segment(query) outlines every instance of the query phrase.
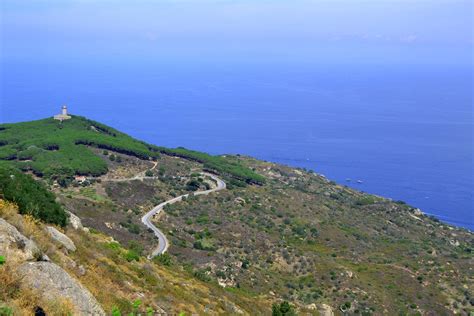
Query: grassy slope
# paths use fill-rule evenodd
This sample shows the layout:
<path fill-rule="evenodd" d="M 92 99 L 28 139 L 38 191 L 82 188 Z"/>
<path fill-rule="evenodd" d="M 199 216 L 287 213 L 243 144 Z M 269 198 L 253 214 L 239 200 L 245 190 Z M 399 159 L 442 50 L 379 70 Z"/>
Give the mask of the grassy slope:
<path fill-rule="evenodd" d="M 222 191 L 213 196 L 196 197 L 172 206 L 158 224 L 164 231 L 168 231 L 171 244 L 170 253 L 198 269 L 212 266 L 212 277 L 223 278 L 243 290 L 262 295 L 271 291 L 292 302 L 302 304 L 322 303 L 337 307 L 349 302 L 352 313 L 412 315 L 429 312 L 439 315 L 448 314 L 455 311 L 463 315 L 474 307 L 471 265 L 474 259 L 472 249 L 474 235 L 466 230 L 451 227 L 429 217 L 418 214 L 410 206 L 360 192 L 332 183 L 317 175 L 269 163 L 247 159 L 247 164 L 268 177 L 266 185 Z M 202 243 L 208 246 L 203 251 Z M 245 263 L 245 269 L 238 266 Z"/>
<path fill-rule="evenodd" d="M 70 173 L 98 176 L 107 173 L 107 166 L 104 161 L 91 152 L 85 145 L 108 149 L 145 159 L 152 159 L 158 157 L 160 153 L 177 156 L 202 163 L 206 169 L 215 171 L 249 183 L 262 183 L 264 178 L 244 166 L 228 159 L 182 148 L 172 149 L 151 145 L 137 140 L 108 126 L 74 115 L 72 119 L 61 123 L 51 118 L 28 122 L 0 125 L 0 165 L 14 165 L 24 170 L 31 170 L 36 174 L 42 176 L 62 175 Z"/>
<path fill-rule="evenodd" d="M 27 217 L 19 216 L 17 206 L 0 199 L 0 216 L 19 229 L 21 233 L 35 241 L 43 252 L 49 256 L 51 260 L 62 267 L 90 291 L 95 296 L 109 316 L 114 307 L 118 307 L 124 316 L 133 311 L 132 303 L 139 298 L 142 302 L 138 311 L 144 315 L 147 307 L 157 312 L 160 308 L 171 314 L 177 315 L 183 311 L 185 315 L 198 314 L 232 314 L 237 308 L 248 314 L 253 311 L 259 314 L 269 313 L 269 303 L 262 299 L 225 291 L 215 284 L 200 281 L 178 267 L 168 267 L 156 262 L 151 262 L 142 258 L 138 261 L 126 261 L 127 250 L 106 236 L 99 233 L 88 233 L 70 228 L 64 231 L 75 243 L 77 251 L 68 254 L 44 232 L 44 225 Z M 19 280 L 14 272 L 17 266 L 14 258 L 6 258 L 6 263 L 0 266 L 0 306 L 7 306 L 13 309 L 15 315 L 29 315 L 35 306 L 43 306 L 48 315 L 67 315 L 67 306 L 59 306 L 53 302 L 41 302 L 35 293 L 18 289 Z M 79 272 L 78 266 L 85 267 L 85 274 Z"/>
<path fill-rule="evenodd" d="M 389 311 L 411 314 L 429 311 L 444 315 L 453 311 L 465 313 L 473 306 L 471 272 L 473 234 L 463 230 L 450 227 L 427 217 L 415 214 L 409 206 L 341 187 L 317 175 L 269 163 L 238 157 L 215 157 L 182 149 L 169 149 L 148 145 L 92 121 L 76 117 L 59 128 L 57 122 L 50 119 L 32 122 L 0 126 L 0 163 L 34 169 L 35 163 L 45 162 L 37 168 L 68 167 L 95 159 L 107 169 L 106 162 L 79 142 L 123 152 L 142 158 L 154 157 L 159 153 L 166 153 L 158 161 L 160 167 L 165 167 L 164 175 L 154 185 L 161 189 L 157 191 L 142 185 L 135 190 L 142 192 L 150 191 L 150 198 L 165 199 L 170 192 L 183 190 L 184 183 L 177 183 L 176 175 L 187 176 L 193 167 L 191 161 L 201 162 L 205 167 L 247 182 L 264 182 L 253 170 L 267 177 L 264 186 L 235 187 L 211 196 L 192 199 L 174 206 L 159 223 L 170 235 L 175 264 L 173 268 L 165 268 L 173 273 L 173 277 L 164 277 L 162 287 L 156 287 L 156 270 L 148 274 L 149 267 L 143 262 L 129 264 L 123 257 L 124 249 L 111 247 L 100 234 L 91 236 L 71 232 L 75 242 L 88 245 L 75 260 L 92 263 L 98 267 L 97 276 L 104 275 L 112 284 L 108 293 L 124 284 L 113 280 L 123 275 L 138 282 L 134 290 L 139 291 L 141 287 L 151 294 L 158 290 L 162 299 L 169 290 L 179 302 L 191 302 L 194 311 L 202 311 L 205 302 L 213 302 L 223 292 L 213 284 L 218 276 L 233 284 L 226 292 L 233 294 L 233 298 L 258 313 L 264 310 L 262 304 L 282 297 L 300 305 L 324 303 L 336 308 L 350 302 L 352 312 L 380 314 Z M 120 211 L 110 210 L 106 219 L 94 218 L 94 214 L 104 213 L 104 204 L 63 196 L 63 200 L 68 200 L 91 210 L 89 221 L 101 223 L 119 215 L 139 222 L 140 215 L 127 213 L 128 199 L 121 204 L 116 198 L 133 196 L 134 192 L 120 193 L 118 184 L 109 187 L 108 196 Z M 180 292 L 187 281 L 210 289 L 193 296 Z M 108 300 L 93 288 L 98 279 L 84 280 L 107 308 L 117 304 L 117 300 Z M 200 283 L 190 274 L 209 271 L 212 282 Z M 109 258 L 99 262 L 93 253 L 99 253 Z M 128 289 L 122 296 L 134 297 Z M 168 156 L 177 156 L 189 160 L 173 159 Z M 28 157 L 28 150 L 36 152 Z M 80 160 L 75 155 L 84 155 Z"/>

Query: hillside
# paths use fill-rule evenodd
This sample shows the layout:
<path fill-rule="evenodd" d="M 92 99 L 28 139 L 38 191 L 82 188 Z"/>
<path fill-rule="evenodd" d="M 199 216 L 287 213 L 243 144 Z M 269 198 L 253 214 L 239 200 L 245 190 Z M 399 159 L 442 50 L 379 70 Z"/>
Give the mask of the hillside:
<path fill-rule="evenodd" d="M 288 301 L 299 314 L 410 315 L 470 314 L 474 308 L 473 253 L 474 236 L 472 232 L 445 224 L 402 202 L 363 193 L 335 183 L 314 172 L 238 156 L 213 156 L 181 148 L 169 149 L 141 142 L 114 129 L 75 115 L 71 120 L 60 123 L 51 119 L 21 123 L 0 125 L 0 166 L 6 176 L 0 178 L 0 197 L 15 203 L 5 202 L 0 203 L 0 216 L 37 244 L 44 254 L 86 288 L 108 314 L 115 309 L 125 313 L 150 310 L 172 313 L 227 314 L 272 314 L 272 304 Z M 167 236 L 170 245 L 169 252 L 152 260 L 145 258 L 156 245 L 156 238 L 141 222 L 141 217 L 155 205 L 180 195 L 213 187 L 213 181 L 200 173 L 204 170 L 214 172 L 226 182 L 227 189 L 204 196 L 191 196 L 178 203 L 166 207 L 155 223 Z M 54 194 L 61 209 L 77 215 L 86 229 L 78 229 L 75 216 L 70 217 L 68 226 L 43 218 L 31 204 L 30 189 L 14 190 L 10 188 L 31 188 L 29 177 L 14 176 L 21 183 L 14 186 L 10 176 L 17 172 L 10 168 L 18 168 L 33 176 L 39 184 L 34 193 L 47 188 Z M 31 293 L 16 280 L 9 280 L 23 290 L 13 294 L 7 288 L 0 288 L 0 303 L 19 311 L 33 308 L 34 303 L 52 311 L 57 308 L 38 295 L 30 305 L 23 303 Z M 44 223 L 53 223 L 73 241 L 76 250 L 72 251 L 52 240 Z M 0 268 L 0 278 L 6 279 L 8 271 L 15 270 L 15 259 L 8 258 Z M 60 309 L 73 309 L 68 302 L 61 302 Z M 41 205 L 52 203 L 48 197 Z M 283 314 L 279 309 L 274 315 Z"/>
<path fill-rule="evenodd" d="M 71 120 L 60 122 L 51 118 L 30 122 L 11 124 L 0 124 L 0 165 L 13 165 L 24 170 L 30 170 L 37 175 L 51 178 L 69 176 L 74 174 L 99 176 L 104 174 L 108 171 L 106 163 L 85 147 L 89 146 L 113 151 L 144 159 L 155 159 L 162 153 L 200 162 L 206 169 L 220 172 L 241 181 L 251 183 L 259 183 L 263 181 L 262 177 L 248 169 L 234 162 L 227 159 L 181 148 L 173 149 L 155 146 L 137 140 L 112 128 L 80 116 L 74 116 Z"/>

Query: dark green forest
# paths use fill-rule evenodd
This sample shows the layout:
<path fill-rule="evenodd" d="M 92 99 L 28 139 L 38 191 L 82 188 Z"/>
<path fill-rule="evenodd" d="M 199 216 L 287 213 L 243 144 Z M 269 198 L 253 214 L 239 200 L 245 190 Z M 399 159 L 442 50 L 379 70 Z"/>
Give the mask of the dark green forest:
<path fill-rule="evenodd" d="M 172 149 L 153 145 L 140 141 L 103 124 L 78 116 L 74 115 L 72 119 L 61 122 L 51 118 L 28 122 L 0 125 L 0 166 L 12 166 L 25 171 L 32 171 L 35 175 L 47 178 L 55 178 L 60 177 L 66 173 L 71 174 L 97 176 L 107 173 L 107 163 L 92 152 L 88 147 L 94 147 L 113 151 L 137 157 L 141 159 L 157 159 L 160 154 L 172 155 L 202 163 L 205 169 L 225 175 L 246 183 L 264 183 L 264 178 L 236 161 L 222 156 L 214 156 L 204 153 L 181 148 Z"/>

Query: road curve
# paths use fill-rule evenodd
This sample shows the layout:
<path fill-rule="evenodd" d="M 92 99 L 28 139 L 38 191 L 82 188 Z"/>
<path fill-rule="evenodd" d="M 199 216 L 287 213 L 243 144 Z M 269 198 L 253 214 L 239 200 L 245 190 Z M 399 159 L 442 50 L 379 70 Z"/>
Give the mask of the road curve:
<path fill-rule="evenodd" d="M 169 247 L 169 243 L 164 233 L 155 226 L 153 224 L 151 220 L 155 215 L 160 213 L 163 209 L 165 205 L 172 204 L 181 201 L 183 197 L 188 197 L 190 194 L 185 194 L 164 202 L 156 206 L 142 217 L 142 223 L 154 232 L 155 235 L 158 239 L 158 245 L 152 252 L 148 257 L 150 259 L 158 255 L 165 253 Z M 203 191 L 199 191 L 191 193 L 194 195 L 206 195 L 213 192 L 225 189 L 226 185 L 224 181 L 212 174 L 208 173 L 202 173 L 202 174 L 210 177 L 216 181 L 217 185 L 215 188 Z"/>

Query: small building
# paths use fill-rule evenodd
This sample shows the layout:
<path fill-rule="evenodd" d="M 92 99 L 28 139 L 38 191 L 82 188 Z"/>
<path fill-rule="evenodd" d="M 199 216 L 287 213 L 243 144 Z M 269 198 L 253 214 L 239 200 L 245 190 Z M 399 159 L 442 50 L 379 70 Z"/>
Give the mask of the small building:
<path fill-rule="evenodd" d="M 85 182 L 88 179 L 84 176 L 77 176 L 77 174 L 74 178 L 75 181 L 81 184 Z"/>
<path fill-rule="evenodd" d="M 67 110 L 67 106 L 65 105 L 63 105 L 61 110 L 61 114 L 54 115 L 54 119 L 57 120 L 61 121 L 71 119 L 71 116 L 68 115 Z"/>

